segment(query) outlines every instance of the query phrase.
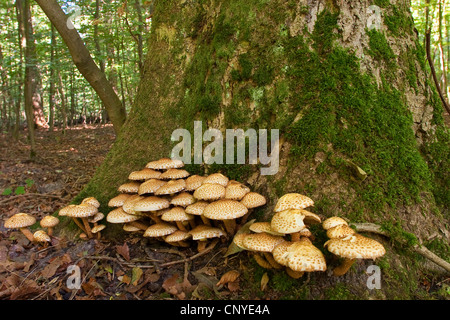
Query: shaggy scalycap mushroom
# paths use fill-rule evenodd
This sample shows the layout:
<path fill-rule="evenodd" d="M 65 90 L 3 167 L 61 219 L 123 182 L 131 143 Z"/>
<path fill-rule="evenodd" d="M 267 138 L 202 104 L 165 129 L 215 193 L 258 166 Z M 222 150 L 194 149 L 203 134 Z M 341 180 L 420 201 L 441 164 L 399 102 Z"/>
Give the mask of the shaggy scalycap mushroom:
<path fill-rule="evenodd" d="M 226 230 L 230 234 L 234 234 L 236 225 L 235 219 L 239 218 L 245 215 L 248 211 L 248 209 L 238 201 L 227 199 L 222 199 L 213 202 L 206 206 L 202 214 L 207 218 L 213 220 L 220 220 L 224 222 Z"/>
<path fill-rule="evenodd" d="M 278 212 L 283 211 L 289 209 L 304 209 L 306 208 L 314 205 L 314 201 L 310 198 L 304 195 L 297 193 L 289 193 L 284 195 L 278 200 L 274 209 L 275 212 Z"/>
<path fill-rule="evenodd" d="M 33 233 L 32 235 L 31 231 L 27 228 L 35 223 L 36 223 L 36 218 L 28 214 L 24 213 L 17 213 L 12 216 L 5 221 L 4 226 L 5 228 L 12 229 L 19 229 L 27 238 L 30 242 L 34 241 Z"/>

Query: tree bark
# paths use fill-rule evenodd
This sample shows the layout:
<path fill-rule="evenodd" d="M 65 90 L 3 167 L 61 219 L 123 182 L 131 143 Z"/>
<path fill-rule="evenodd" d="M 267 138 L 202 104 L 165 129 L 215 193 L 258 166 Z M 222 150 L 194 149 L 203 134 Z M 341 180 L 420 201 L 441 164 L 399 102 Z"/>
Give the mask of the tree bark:
<path fill-rule="evenodd" d="M 80 36 L 75 28 L 69 28 L 67 23 L 68 19 L 57 2 L 56 0 L 36 0 L 39 5 L 58 31 L 68 48 L 74 62 L 78 69 L 94 89 L 104 104 L 113 125 L 116 133 L 119 132 L 126 118 L 126 114 L 121 102 L 116 93 L 106 78 L 105 74 L 103 74 L 94 61 Z"/>

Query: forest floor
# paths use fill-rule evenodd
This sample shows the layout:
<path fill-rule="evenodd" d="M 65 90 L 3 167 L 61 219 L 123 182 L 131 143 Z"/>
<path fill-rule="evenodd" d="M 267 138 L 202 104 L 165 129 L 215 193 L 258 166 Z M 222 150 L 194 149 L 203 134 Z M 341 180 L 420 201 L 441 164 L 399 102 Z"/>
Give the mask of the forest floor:
<path fill-rule="evenodd" d="M 213 250 L 206 250 L 200 255 L 195 248 L 178 248 L 131 233 L 117 240 L 92 240 L 68 239 L 56 233 L 50 245 L 46 247 L 28 241 L 21 231 L 6 229 L 1 222 L 0 231 L 0 299 L 11 300 L 85 300 L 114 299 L 129 300 L 152 299 L 236 299 L 241 293 L 239 282 L 241 273 L 244 268 L 236 257 L 224 260 L 223 255 L 227 248 L 226 242 L 218 243 Z M 105 157 L 114 140 L 115 136 L 111 126 L 81 126 L 66 130 L 65 136 L 60 132 L 37 131 L 37 159 L 29 162 L 29 148 L 25 134 L 17 142 L 5 135 L 0 136 L 0 215 L 2 222 L 15 213 L 23 212 L 33 215 L 38 221 L 43 217 L 54 213 L 69 203 L 90 179 Z M 32 228 L 33 232 L 40 228 L 37 222 Z M 260 298 L 271 299 L 270 294 L 264 295 Z M 79 274 L 80 283 L 74 277 Z M 79 269 L 72 269 L 76 265 Z"/>

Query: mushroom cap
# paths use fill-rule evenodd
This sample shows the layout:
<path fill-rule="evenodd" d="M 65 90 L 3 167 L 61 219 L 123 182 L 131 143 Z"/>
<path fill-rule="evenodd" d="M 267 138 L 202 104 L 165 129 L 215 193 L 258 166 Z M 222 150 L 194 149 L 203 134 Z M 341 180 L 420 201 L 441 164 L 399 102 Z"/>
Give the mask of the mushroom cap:
<path fill-rule="evenodd" d="M 201 200 L 212 201 L 224 198 L 226 193 L 226 191 L 225 187 L 219 184 L 215 184 L 207 183 L 208 184 L 203 184 L 195 190 L 193 195 L 197 199 Z"/>
<path fill-rule="evenodd" d="M 129 174 L 128 179 L 131 180 L 135 180 L 139 181 L 153 179 L 157 179 L 160 177 L 161 173 L 161 172 L 149 168 L 145 168 L 143 169 L 138 171 L 134 171 Z"/>
<path fill-rule="evenodd" d="M 56 226 L 60 222 L 58 218 L 54 216 L 49 215 L 44 217 L 40 220 L 40 226 L 44 228 L 51 228 Z"/>
<path fill-rule="evenodd" d="M 188 232 L 188 233 L 192 235 L 193 240 L 202 240 L 224 236 L 227 234 L 222 230 L 222 229 L 205 225 L 199 225 L 194 228 Z"/>
<path fill-rule="evenodd" d="M 91 230 L 91 231 L 93 234 L 97 233 L 106 228 L 106 226 L 102 224 L 98 224 L 100 225 L 94 226 Z"/>
<path fill-rule="evenodd" d="M 153 161 L 147 163 L 145 167 L 148 168 L 158 170 L 165 170 L 175 168 L 180 168 L 184 166 L 184 164 L 181 160 L 166 158 L 161 158 L 161 159 Z"/>
<path fill-rule="evenodd" d="M 348 225 L 347 221 L 342 218 L 335 216 L 333 217 L 327 218 L 327 219 L 323 221 L 322 225 L 323 229 L 327 230 L 336 226 L 341 225 Z"/>
<path fill-rule="evenodd" d="M 275 246 L 273 250 L 272 249 L 272 254 L 274 258 L 275 261 L 282 265 L 287 266 L 288 266 L 289 262 L 288 255 L 288 248 L 295 242 L 288 241 L 284 241 Z"/>
<path fill-rule="evenodd" d="M 355 232 L 352 228 L 345 224 L 341 224 L 343 225 L 338 225 L 334 227 L 328 229 L 326 233 L 328 237 L 328 238 L 332 239 L 333 238 L 344 238 L 348 236 L 353 235 Z"/>
<path fill-rule="evenodd" d="M 71 208 L 65 215 L 71 217 L 76 218 L 85 218 L 90 217 L 94 215 L 98 212 L 98 208 L 89 204 L 79 204 L 81 205 L 76 205 Z"/>
<path fill-rule="evenodd" d="M 287 249 L 288 267 L 295 271 L 311 272 L 314 271 L 325 271 L 327 267 L 326 268 L 326 263 L 325 258 L 322 252 L 317 248 L 309 241 L 302 240 L 292 243 Z"/>
<path fill-rule="evenodd" d="M 244 246 L 243 242 L 246 236 L 250 234 L 248 233 L 239 233 L 235 235 L 233 239 L 233 243 L 237 246 L 242 249 L 246 250 L 248 249 Z"/>
<path fill-rule="evenodd" d="M 186 207 L 189 205 L 193 204 L 196 201 L 193 195 L 187 192 L 182 192 L 180 193 L 171 199 L 170 204 L 175 206 L 179 206 Z"/>
<path fill-rule="evenodd" d="M 225 190 L 226 188 L 225 198 L 228 199 L 236 200 L 240 201 L 244 196 L 250 192 L 250 188 L 240 183 L 231 183 L 230 184 L 231 180 L 226 187 Z"/>
<path fill-rule="evenodd" d="M 100 202 L 94 197 L 87 197 L 82 200 L 81 204 L 89 204 L 96 207 L 97 208 L 101 207 L 100 206 Z"/>
<path fill-rule="evenodd" d="M 49 242 L 51 241 L 51 237 L 44 231 L 43 230 L 39 230 L 35 232 L 34 232 L 33 236 L 36 241 L 41 242 Z"/>
<path fill-rule="evenodd" d="M 272 230 L 285 234 L 295 233 L 301 230 L 305 227 L 303 220 L 305 217 L 301 210 L 295 209 L 288 209 L 283 211 L 277 212 L 273 215 L 271 222 L 271 226 Z"/>
<path fill-rule="evenodd" d="M 157 223 L 150 226 L 146 229 L 143 235 L 145 237 L 162 237 L 171 234 L 176 231 L 178 230 L 177 227 L 171 224 L 163 222 L 159 223 Z"/>
<path fill-rule="evenodd" d="M 301 210 L 300 210 L 304 216 L 305 216 L 304 221 L 306 224 L 321 223 L 321 218 L 316 214 L 306 210 L 302 209 Z"/>
<path fill-rule="evenodd" d="M 193 191 L 200 187 L 202 183 L 206 177 L 198 175 L 193 175 L 185 179 L 186 185 L 185 191 Z"/>
<path fill-rule="evenodd" d="M 169 169 L 160 175 L 159 179 L 164 180 L 172 180 L 185 178 L 189 176 L 190 174 L 189 172 L 183 169 L 179 169 L 174 168 L 170 169 Z"/>
<path fill-rule="evenodd" d="M 156 179 L 151 179 L 146 181 L 139 185 L 138 192 L 139 195 L 155 193 L 160 187 L 167 183 L 167 182 L 162 180 Z"/>
<path fill-rule="evenodd" d="M 141 229 L 128 223 L 125 223 L 123 226 L 123 230 L 129 232 L 134 232 L 141 231 Z"/>
<path fill-rule="evenodd" d="M 107 222 L 112 223 L 125 223 L 139 220 L 141 216 L 126 213 L 121 207 L 118 208 L 113 210 L 109 212 L 106 218 Z"/>
<path fill-rule="evenodd" d="M 161 219 L 165 221 L 171 222 L 172 221 L 186 221 L 194 219 L 194 216 L 186 213 L 184 209 L 180 207 L 173 207 L 173 208 L 166 212 L 162 214 Z"/>
<path fill-rule="evenodd" d="M 97 212 L 96 214 L 89 219 L 88 220 L 89 223 L 95 223 L 103 219 L 106 216 L 101 212 Z"/>
<path fill-rule="evenodd" d="M 201 200 L 189 205 L 185 208 L 186 213 L 194 215 L 202 215 L 205 207 L 209 204 L 208 202 Z"/>
<path fill-rule="evenodd" d="M 248 208 L 248 209 L 257 207 L 262 206 L 266 204 L 266 198 L 262 195 L 258 193 L 254 192 L 249 192 L 242 198 L 241 203 Z"/>
<path fill-rule="evenodd" d="M 203 216 L 210 219 L 215 220 L 224 220 L 240 218 L 248 212 L 248 209 L 238 201 L 227 199 L 222 199 L 211 203 L 206 206 L 203 212 Z"/>
<path fill-rule="evenodd" d="M 156 211 L 164 209 L 169 207 L 171 205 L 170 204 L 169 200 L 160 197 L 154 196 L 150 196 L 148 197 L 143 197 L 143 199 L 141 199 L 134 203 L 134 210 L 139 211 Z"/>
<path fill-rule="evenodd" d="M 127 182 L 119 186 L 117 190 L 120 192 L 125 193 L 138 193 L 138 188 L 139 190 L 140 183 L 135 181 L 130 181 L 132 182 Z"/>
<path fill-rule="evenodd" d="M 61 216 L 66 216 L 68 211 L 70 211 L 73 207 L 77 206 L 74 204 L 69 204 L 69 205 L 60 209 L 58 213 Z"/>
<path fill-rule="evenodd" d="M 178 180 L 171 180 L 159 188 L 155 191 L 155 195 L 165 195 L 174 194 L 184 190 L 186 185 L 185 180 L 181 179 L 176 179 Z"/>
<path fill-rule="evenodd" d="M 28 227 L 36 223 L 36 218 L 26 213 L 17 213 L 12 216 L 5 221 L 4 226 L 6 228 L 12 229 L 15 228 L 23 228 Z"/>
<path fill-rule="evenodd" d="M 286 241 L 280 236 L 276 236 L 265 233 L 258 233 L 254 234 L 249 234 L 244 238 L 242 243 L 244 248 L 251 251 L 264 252 L 272 252 L 275 247 L 282 242 Z"/>
<path fill-rule="evenodd" d="M 277 232 L 273 230 L 272 230 L 270 222 L 255 222 L 249 226 L 249 230 L 255 232 L 255 233 L 259 233 L 264 232 L 272 235 L 276 235 L 281 236 L 285 234 Z"/>
<path fill-rule="evenodd" d="M 187 232 L 180 230 L 176 230 L 176 231 L 169 235 L 165 238 L 165 241 L 169 243 L 187 240 L 187 239 L 191 238 L 192 235 Z"/>
<path fill-rule="evenodd" d="M 134 208 L 136 203 L 145 198 L 144 196 L 141 196 L 137 194 L 134 194 L 129 197 L 129 198 L 125 200 L 122 206 L 122 208 L 126 213 L 131 214 L 138 214 L 140 213 L 135 211 L 139 211 Z"/>
<path fill-rule="evenodd" d="M 283 211 L 289 209 L 304 209 L 307 207 L 312 206 L 314 205 L 314 201 L 310 198 L 304 195 L 297 193 L 290 193 L 283 195 L 277 202 L 275 206 L 274 211 L 277 212 Z"/>
<path fill-rule="evenodd" d="M 118 207 L 122 206 L 126 199 L 128 199 L 131 195 L 126 193 L 122 193 L 114 197 L 109 200 L 108 205 L 110 207 Z"/>
<path fill-rule="evenodd" d="M 384 246 L 380 243 L 374 239 L 368 238 L 356 233 L 352 235 L 345 238 L 337 239 L 337 238 L 328 240 L 324 245 L 330 252 L 336 255 L 344 258 L 353 259 L 374 259 L 382 256 L 386 253 Z"/>
<path fill-rule="evenodd" d="M 229 181 L 229 178 L 220 173 L 214 173 L 209 175 L 203 180 L 202 184 L 218 184 L 224 186 L 222 187 L 226 187 Z"/>

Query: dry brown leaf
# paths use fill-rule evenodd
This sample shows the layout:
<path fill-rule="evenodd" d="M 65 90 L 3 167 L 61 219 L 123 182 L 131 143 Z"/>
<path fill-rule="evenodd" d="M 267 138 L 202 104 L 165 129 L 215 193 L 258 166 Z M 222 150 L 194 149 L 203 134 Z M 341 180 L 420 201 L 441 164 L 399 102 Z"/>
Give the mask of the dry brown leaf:
<path fill-rule="evenodd" d="M 217 286 L 224 285 L 230 282 L 234 282 L 240 275 L 240 272 L 236 270 L 232 270 L 230 271 L 229 271 L 224 274 L 216 285 Z"/>
<path fill-rule="evenodd" d="M 126 242 L 121 246 L 117 245 L 116 248 L 117 253 L 121 255 L 126 261 L 130 261 L 129 248 Z"/>
<path fill-rule="evenodd" d="M 260 286 L 261 284 L 261 291 L 264 291 L 269 281 L 269 277 L 267 273 L 264 273 L 263 277 L 262 275 Z"/>

